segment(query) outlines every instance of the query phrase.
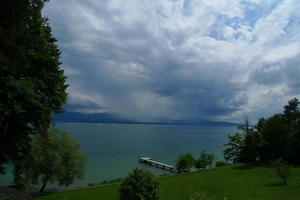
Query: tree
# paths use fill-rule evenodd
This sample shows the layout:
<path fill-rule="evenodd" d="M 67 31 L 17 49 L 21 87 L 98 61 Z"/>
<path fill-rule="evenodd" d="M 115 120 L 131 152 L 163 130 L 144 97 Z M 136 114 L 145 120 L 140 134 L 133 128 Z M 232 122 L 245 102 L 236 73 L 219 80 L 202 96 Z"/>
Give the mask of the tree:
<path fill-rule="evenodd" d="M 28 143 L 32 134 L 41 133 L 46 132 L 51 123 L 52 113 L 61 111 L 61 106 L 65 101 L 67 96 L 66 91 L 65 77 L 61 68 L 60 70 L 60 52 L 56 44 L 56 39 L 52 36 L 51 29 L 46 18 L 42 18 L 41 11 L 46 0 L 12 0 L 6 1 L 1 1 L 0 14 L 0 86 L 0 167 L 3 174 L 3 165 L 9 161 L 24 159 L 25 154 L 28 149 Z"/>
<path fill-rule="evenodd" d="M 244 122 L 242 125 L 238 126 L 238 129 L 241 130 L 241 133 L 237 133 L 234 135 L 228 136 L 228 138 L 229 142 L 224 146 L 228 146 L 228 148 L 224 150 L 224 156 L 226 160 L 226 161 L 230 161 L 234 163 L 241 162 L 243 162 L 250 163 L 258 161 L 260 157 L 260 150 L 262 143 L 262 138 L 260 132 L 256 131 L 255 130 L 254 128 L 250 126 L 250 121 L 247 116 L 244 116 Z M 261 128 L 262 124 L 265 122 L 262 118 L 258 123 L 257 127 Z"/>
<path fill-rule="evenodd" d="M 289 154 L 289 138 L 291 134 L 291 130 L 292 131 L 287 122 L 281 114 L 276 114 L 268 119 L 265 123 L 264 127 L 261 131 L 263 142 L 261 150 L 261 161 L 266 162 L 270 161 L 268 160 L 273 160 L 281 158 L 288 160 Z"/>
<path fill-rule="evenodd" d="M 235 135 L 229 135 L 228 138 L 228 143 L 227 143 L 224 145 L 229 147 L 228 148 L 224 150 L 224 157 L 226 161 L 230 161 L 234 163 L 237 163 L 241 161 L 241 155 L 242 149 L 244 145 L 244 139 L 240 133 L 236 133 Z"/>
<path fill-rule="evenodd" d="M 258 131 L 260 132 L 263 128 L 265 124 L 265 122 L 268 120 L 264 118 L 260 118 L 258 121 L 256 126 L 255 127 L 257 130 Z"/>
<path fill-rule="evenodd" d="M 225 145 L 229 147 L 224 150 L 224 156 L 227 161 L 229 160 L 233 162 L 246 162 L 250 163 L 257 162 L 269 162 L 269 160 L 275 160 L 281 158 L 290 163 L 296 164 L 300 164 L 300 125 L 298 122 L 300 115 L 299 102 L 297 98 L 288 101 L 288 105 L 284 106 L 283 114 L 276 114 L 266 119 L 264 118 L 260 118 L 256 126 L 255 125 L 256 130 L 249 126 L 248 120 L 245 120 L 244 124 L 237 128 L 243 132 L 228 137 L 229 142 Z"/>
<path fill-rule="evenodd" d="M 253 131 L 251 131 L 244 135 L 244 143 L 242 147 L 240 157 L 240 161 L 248 163 L 253 163 L 257 161 L 259 161 L 261 154 L 260 156 L 262 144 L 262 137 L 260 132 L 251 130 Z"/>
<path fill-rule="evenodd" d="M 47 133 L 47 137 L 44 137 L 44 135 L 34 135 L 30 144 L 30 150 L 28 156 L 26 160 L 22 160 L 24 168 L 22 170 L 23 180 L 27 181 L 31 184 L 38 184 L 41 180 L 42 186 L 39 192 L 43 192 L 48 182 L 52 182 L 57 181 L 59 185 L 63 185 L 67 186 L 73 183 L 74 179 L 79 178 L 83 178 L 85 171 L 87 156 L 80 149 L 80 145 L 78 141 L 70 136 L 67 132 L 64 132 L 57 129 L 51 128 Z"/>
<path fill-rule="evenodd" d="M 300 118 L 300 114 L 299 105 L 300 103 L 298 99 L 296 98 L 289 100 L 287 105 L 284 106 L 284 115 L 290 123 L 294 123 L 295 124 L 297 119 L 299 119 Z"/>
<path fill-rule="evenodd" d="M 159 199 L 158 192 L 158 182 L 156 181 L 154 176 L 149 172 L 145 170 L 136 168 L 131 172 L 129 174 L 121 184 L 119 189 L 120 197 L 121 200 L 157 200 Z"/>
<path fill-rule="evenodd" d="M 211 167 L 213 163 L 214 159 L 214 154 L 210 154 L 205 152 L 206 151 L 202 151 L 200 155 L 200 158 L 195 161 L 195 168 L 200 169 L 206 169 L 207 167 Z"/>
<path fill-rule="evenodd" d="M 176 166 L 178 173 L 182 173 L 183 172 L 188 171 L 194 166 L 195 160 L 192 154 L 190 153 L 185 154 L 179 155 L 176 161 Z"/>
<path fill-rule="evenodd" d="M 275 173 L 275 175 L 282 179 L 284 185 L 287 185 L 288 178 L 290 177 L 291 171 L 290 173 L 290 168 L 286 161 L 285 161 L 280 158 L 280 159 L 275 160 L 270 162 L 271 164 L 271 168 L 274 173 Z"/>

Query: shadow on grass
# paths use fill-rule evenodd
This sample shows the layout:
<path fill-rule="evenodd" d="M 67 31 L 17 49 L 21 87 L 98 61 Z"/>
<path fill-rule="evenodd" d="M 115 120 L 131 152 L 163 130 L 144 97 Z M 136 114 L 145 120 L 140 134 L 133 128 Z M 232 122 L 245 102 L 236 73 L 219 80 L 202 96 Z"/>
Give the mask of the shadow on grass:
<path fill-rule="evenodd" d="M 287 186 L 282 183 L 276 182 L 278 183 L 269 183 L 264 185 L 264 186 L 271 187 L 280 187 Z"/>

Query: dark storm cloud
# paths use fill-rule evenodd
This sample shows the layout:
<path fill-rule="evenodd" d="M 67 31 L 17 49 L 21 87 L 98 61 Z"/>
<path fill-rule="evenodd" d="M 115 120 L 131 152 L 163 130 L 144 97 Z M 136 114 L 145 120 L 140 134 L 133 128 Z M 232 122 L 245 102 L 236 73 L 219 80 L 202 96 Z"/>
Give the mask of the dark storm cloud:
<path fill-rule="evenodd" d="M 131 1 L 126 2 L 114 0 L 100 2 L 95 0 L 79 1 L 81 0 L 65 1 L 52 0 L 46 7 L 45 13 L 49 18 L 54 34 L 63 53 L 62 58 L 70 86 L 68 109 L 86 112 L 112 112 L 131 119 L 148 121 L 164 118 L 179 119 L 200 117 L 224 120 L 235 120 L 246 112 L 253 113 L 252 118 L 260 116 L 263 109 L 269 109 L 269 113 L 273 112 L 291 96 L 299 94 L 299 66 L 296 59 L 300 51 L 299 38 L 300 28 L 294 24 L 300 19 L 297 10 L 300 6 L 298 1 L 276 2 L 276 7 L 254 0 L 245 1 L 231 0 L 227 2 L 191 0 L 165 1 Z M 259 16 L 255 15 L 251 19 L 251 9 L 255 9 Z M 262 101 L 266 102 L 264 106 L 260 106 Z M 274 97 L 278 98 L 276 102 L 272 101 Z M 264 91 L 269 95 L 267 100 Z M 268 9 L 266 15 L 261 14 Z"/>

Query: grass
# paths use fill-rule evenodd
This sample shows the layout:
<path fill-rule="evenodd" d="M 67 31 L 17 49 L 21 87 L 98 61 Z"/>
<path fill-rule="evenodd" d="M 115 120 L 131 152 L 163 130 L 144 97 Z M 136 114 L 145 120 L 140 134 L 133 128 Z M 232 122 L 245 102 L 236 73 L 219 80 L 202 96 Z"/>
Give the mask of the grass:
<path fill-rule="evenodd" d="M 177 175 L 173 176 L 160 177 L 158 178 L 160 185 L 160 200 L 225 200 L 223 199 L 231 200 L 300 200 L 300 168 L 293 168 L 291 178 L 290 178 L 287 186 L 282 185 L 280 181 L 269 168 L 261 167 L 227 166 L 203 171 Z M 119 184 L 111 184 L 109 185 L 105 185 L 83 189 L 59 192 L 37 197 L 38 200 L 94 200 L 98 199 L 105 200 L 118 200 L 118 190 Z"/>

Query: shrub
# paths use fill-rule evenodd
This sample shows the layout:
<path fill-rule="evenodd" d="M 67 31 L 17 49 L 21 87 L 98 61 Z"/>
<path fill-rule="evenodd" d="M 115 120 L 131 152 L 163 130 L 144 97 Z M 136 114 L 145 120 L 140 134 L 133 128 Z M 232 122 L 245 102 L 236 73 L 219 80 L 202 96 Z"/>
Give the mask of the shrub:
<path fill-rule="evenodd" d="M 226 166 L 229 164 L 225 161 L 216 161 L 216 167 L 221 167 Z"/>
<path fill-rule="evenodd" d="M 208 167 L 212 167 L 213 162 L 214 158 L 214 154 L 210 154 L 205 152 L 206 151 L 202 151 L 200 155 L 200 158 L 195 161 L 195 168 L 200 169 L 206 169 Z"/>
<path fill-rule="evenodd" d="M 195 160 L 192 154 L 190 153 L 186 153 L 188 154 L 183 154 L 178 157 L 176 161 L 176 167 L 178 171 L 178 173 L 180 173 L 188 171 L 194 166 Z"/>
<path fill-rule="evenodd" d="M 129 174 L 122 183 L 121 182 L 119 193 L 120 191 L 120 200 L 157 200 L 159 199 L 158 194 L 158 182 L 156 181 L 154 176 L 149 172 L 145 170 L 136 168 L 131 172 Z"/>
<path fill-rule="evenodd" d="M 271 167 L 272 171 L 276 174 L 275 175 L 282 179 L 284 185 L 287 185 L 288 178 L 290 177 L 290 167 L 287 163 L 287 162 L 281 159 L 279 159 L 269 162 L 271 163 Z"/>
<path fill-rule="evenodd" d="M 89 187 L 97 185 L 94 183 L 89 183 L 87 186 Z"/>

